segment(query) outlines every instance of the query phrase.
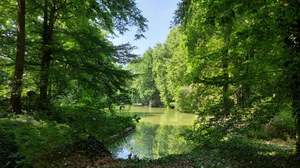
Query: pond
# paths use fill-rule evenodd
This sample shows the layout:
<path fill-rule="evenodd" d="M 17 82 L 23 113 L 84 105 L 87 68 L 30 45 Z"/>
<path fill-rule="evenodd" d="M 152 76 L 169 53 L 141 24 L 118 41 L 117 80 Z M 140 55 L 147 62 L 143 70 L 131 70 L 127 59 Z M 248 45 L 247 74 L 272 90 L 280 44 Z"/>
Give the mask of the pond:
<path fill-rule="evenodd" d="M 114 158 L 128 159 L 129 157 L 134 158 L 141 158 L 155 159 L 172 154 L 179 154 L 189 152 L 192 148 L 192 144 L 184 139 L 181 135 L 188 127 L 192 127 L 194 122 L 197 117 L 195 114 L 185 113 L 181 113 L 176 111 L 172 109 L 158 108 L 138 107 L 131 107 L 130 111 L 133 115 L 137 115 L 141 117 L 141 119 L 137 125 L 136 130 L 123 141 L 120 145 L 110 148 Z"/>

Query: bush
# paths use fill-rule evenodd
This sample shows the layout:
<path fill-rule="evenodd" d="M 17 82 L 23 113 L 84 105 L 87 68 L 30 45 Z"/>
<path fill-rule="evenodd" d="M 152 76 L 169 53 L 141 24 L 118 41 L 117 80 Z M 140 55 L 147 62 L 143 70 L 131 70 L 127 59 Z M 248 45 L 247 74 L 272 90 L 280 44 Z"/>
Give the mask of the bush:
<path fill-rule="evenodd" d="M 15 140 L 15 137 L 11 130 L 13 125 L 9 124 L 5 124 L 1 123 L 4 121 L 0 120 L 0 160 L 0 167 L 9 166 L 14 167 L 16 164 L 14 156 L 18 151 L 18 146 Z"/>
<path fill-rule="evenodd" d="M 114 112 L 110 113 L 103 110 L 85 107 L 75 107 L 77 108 L 69 107 L 60 107 L 52 111 L 50 116 L 45 116 L 45 118 L 49 118 L 57 123 L 66 124 L 70 127 L 73 136 L 75 136 L 77 140 L 81 140 L 90 137 L 94 137 L 100 141 L 105 142 L 107 138 L 121 132 L 127 128 L 134 126 L 134 120 L 130 117 L 125 115 L 121 116 Z"/>
<path fill-rule="evenodd" d="M 296 134 L 295 120 L 294 119 L 291 113 L 292 112 L 288 110 L 284 110 L 274 117 L 270 122 L 263 126 L 263 128 L 266 132 L 269 138 L 278 138 L 286 140 L 287 138 L 294 139 Z"/>
<path fill-rule="evenodd" d="M 187 86 L 183 87 L 178 88 L 174 97 L 175 101 L 176 102 L 172 103 L 178 111 L 187 112 L 188 112 L 192 113 L 197 111 L 198 109 L 198 105 L 197 107 L 199 100 L 194 97 L 199 97 L 196 89 L 190 86 Z"/>
<path fill-rule="evenodd" d="M 47 152 L 53 149 L 69 142 L 72 137 L 70 133 L 70 129 L 67 125 L 63 124 L 58 124 L 50 122 L 40 121 L 35 120 L 31 117 L 25 116 L 20 115 L 13 118 L 6 118 L 0 119 L 1 134 L 3 138 L 1 138 L 1 149 L 5 149 L 4 152 L 5 158 L 0 165 L 8 164 L 6 163 L 11 162 L 11 158 L 15 158 L 14 161 L 19 164 L 28 164 L 37 156 Z"/>

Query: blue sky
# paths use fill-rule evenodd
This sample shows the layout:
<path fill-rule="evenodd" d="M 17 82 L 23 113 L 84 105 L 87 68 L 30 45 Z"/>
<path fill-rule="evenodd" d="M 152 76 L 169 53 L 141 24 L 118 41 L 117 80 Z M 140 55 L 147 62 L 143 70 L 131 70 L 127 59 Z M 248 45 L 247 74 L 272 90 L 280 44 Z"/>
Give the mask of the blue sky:
<path fill-rule="evenodd" d="M 177 8 L 177 4 L 180 0 L 136 0 L 138 8 L 142 10 L 142 15 L 148 19 L 148 29 L 145 35 L 146 39 L 141 39 L 134 41 L 134 33 L 136 32 L 136 28 L 132 28 L 131 31 L 126 33 L 122 36 L 120 36 L 112 40 L 115 45 L 129 42 L 130 43 L 139 48 L 135 50 L 134 49 L 133 53 L 141 55 L 150 47 L 152 48 L 158 43 L 164 43 L 170 30 L 171 21 L 173 20 L 174 12 Z"/>

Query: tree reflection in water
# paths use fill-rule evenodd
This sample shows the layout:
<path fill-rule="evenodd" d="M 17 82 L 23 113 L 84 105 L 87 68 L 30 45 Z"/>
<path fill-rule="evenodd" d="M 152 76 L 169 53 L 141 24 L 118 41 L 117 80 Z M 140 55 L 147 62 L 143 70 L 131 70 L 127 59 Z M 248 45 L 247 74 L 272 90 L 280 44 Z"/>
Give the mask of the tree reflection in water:
<path fill-rule="evenodd" d="M 120 158 L 127 159 L 128 157 L 133 158 L 133 157 L 154 159 L 162 157 L 167 155 L 174 154 L 179 154 L 189 152 L 192 148 L 192 144 L 184 139 L 181 135 L 185 129 L 192 126 L 195 119 L 196 119 L 196 115 L 192 114 L 182 113 L 177 112 L 173 110 L 161 108 L 150 109 L 148 108 L 134 108 L 131 110 L 137 114 L 137 110 L 141 111 L 138 113 L 142 118 L 140 122 L 137 126 L 136 131 L 131 135 L 127 137 L 123 143 L 118 146 L 111 149 L 112 152 L 115 158 Z"/>

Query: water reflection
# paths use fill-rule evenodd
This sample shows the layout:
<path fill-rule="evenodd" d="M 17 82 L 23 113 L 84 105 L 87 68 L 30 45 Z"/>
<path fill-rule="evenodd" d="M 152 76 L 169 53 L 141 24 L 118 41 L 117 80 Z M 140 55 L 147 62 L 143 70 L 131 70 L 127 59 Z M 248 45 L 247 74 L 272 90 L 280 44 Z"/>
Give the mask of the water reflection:
<path fill-rule="evenodd" d="M 153 109 L 139 107 L 131 108 L 132 113 L 136 115 L 140 115 L 142 119 L 141 119 L 139 124 L 137 125 L 136 130 L 133 134 L 127 137 L 123 143 L 117 147 L 111 149 L 112 152 L 115 158 L 121 158 L 126 159 L 129 157 L 147 158 L 154 159 L 162 157 L 167 155 L 184 153 L 189 151 L 192 149 L 192 145 L 188 142 L 184 140 L 185 139 L 179 135 L 188 127 L 191 126 L 196 118 L 196 116 L 192 114 L 180 113 L 170 109 L 168 110 L 161 108 L 151 108 Z"/>

